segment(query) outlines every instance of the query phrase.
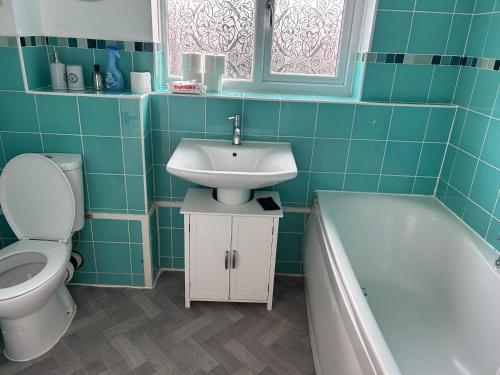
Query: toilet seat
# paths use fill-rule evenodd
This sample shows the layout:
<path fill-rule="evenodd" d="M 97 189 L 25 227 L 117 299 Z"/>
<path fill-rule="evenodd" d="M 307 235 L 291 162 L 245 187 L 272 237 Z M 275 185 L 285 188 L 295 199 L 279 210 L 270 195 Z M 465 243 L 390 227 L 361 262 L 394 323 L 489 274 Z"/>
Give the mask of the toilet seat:
<path fill-rule="evenodd" d="M 39 154 L 23 154 L 15 157 L 8 162 L 3 170 L 0 181 L 0 203 L 5 217 L 16 236 L 22 240 L 41 240 L 67 242 L 70 238 L 75 216 L 75 201 L 71 186 L 63 171 L 53 161 Z"/>
<path fill-rule="evenodd" d="M 3 301 L 21 296 L 25 294 L 29 293 L 47 283 L 62 268 L 66 267 L 68 260 L 68 249 L 67 244 L 51 241 L 27 240 L 21 240 L 10 245 L 0 251 L 0 273 L 7 271 L 8 269 L 28 263 L 31 259 L 36 262 L 37 260 L 42 259 L 46 262 L 42 269 L 31 278 L 25 281 L 7 288 L 0 288 L 0 301 Z M 10 259 L 13 264 L 11 267 L 6 266 L 9 257 L 14 257 L 18 255 L 20 259 L 16 262 L 16 259 Z"/>

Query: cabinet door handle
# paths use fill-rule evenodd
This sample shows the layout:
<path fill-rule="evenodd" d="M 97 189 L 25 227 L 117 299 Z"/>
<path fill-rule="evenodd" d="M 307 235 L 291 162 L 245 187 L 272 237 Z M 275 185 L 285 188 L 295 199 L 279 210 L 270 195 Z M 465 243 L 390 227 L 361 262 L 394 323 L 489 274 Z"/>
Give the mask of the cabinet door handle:
<path fill-rule="evenodd" d="M 227 271 L 229 264 L 229 251 L 226 251 L 225 256 L 225 268 Z"/>
<path fill-rule="evenodd" d="M 235 250 L 233 250 L 232 263 L 232 268 L 235 269 L 236 267 L 236 257 L 237 251 Z"/>

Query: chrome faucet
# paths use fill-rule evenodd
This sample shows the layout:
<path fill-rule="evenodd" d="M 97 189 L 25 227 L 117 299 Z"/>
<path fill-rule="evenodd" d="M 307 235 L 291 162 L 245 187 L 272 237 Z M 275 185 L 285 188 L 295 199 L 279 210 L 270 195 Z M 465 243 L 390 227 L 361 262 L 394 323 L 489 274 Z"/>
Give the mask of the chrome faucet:
<path fill-rule="evenodd" d="M 233 135 L 232 144 L 235 145 L 241 145 L 241 130 L 240 119 L 240 115 L 236 114 L 232 116 L 227 119 L 233 121 Z"/>

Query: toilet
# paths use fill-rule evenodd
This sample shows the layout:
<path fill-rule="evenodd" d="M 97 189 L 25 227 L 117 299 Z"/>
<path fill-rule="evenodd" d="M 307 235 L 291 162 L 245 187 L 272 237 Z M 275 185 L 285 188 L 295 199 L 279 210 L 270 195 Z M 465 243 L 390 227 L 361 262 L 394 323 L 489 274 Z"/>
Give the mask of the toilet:
<path fill-rule="evenodd" d="M 6 165 L 0 178 L 0 205 L 6 219 L 19 241 L 0 250 L 0 326 L 7 358 L 14 361 L 27 361 L 42 355 L 53 347 L 68 328 L 76 312 L 76 306 L 65 284 L 64 279 L 72 248 L 71 234 L 84 226 L 82 160 L 79 154 L 22 154 L 11 159 Z"/>

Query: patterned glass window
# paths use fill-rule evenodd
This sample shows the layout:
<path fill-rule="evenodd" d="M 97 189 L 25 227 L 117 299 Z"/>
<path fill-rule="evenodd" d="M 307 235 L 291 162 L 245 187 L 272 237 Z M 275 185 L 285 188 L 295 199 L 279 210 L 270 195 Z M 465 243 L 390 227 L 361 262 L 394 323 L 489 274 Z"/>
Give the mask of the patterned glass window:
<path fill-rule="evenodd" d="M 222 54 L 226 55 L 226 64 L 225 79 L 248 80 L 252 79 L 254 54 L 255 14 L 256 0 L 167 0 L 167 23 L 169 71 L 171 76 L 182 76 L 181 60 L 182 52 L 192 52 Z"/>
<path fill-rule="evenodd" d="M 275 11 L 274 15 L 271 60 L 271 73 L 280 74 L 336 77 L 337 73 L 339 49 L 341 36 L 344 7 L 344 0 L 275 0 Z"/>

